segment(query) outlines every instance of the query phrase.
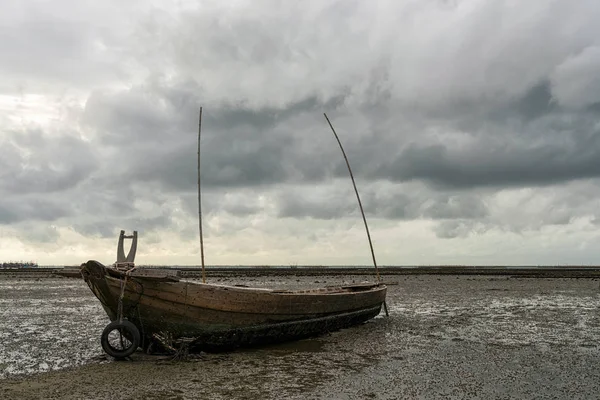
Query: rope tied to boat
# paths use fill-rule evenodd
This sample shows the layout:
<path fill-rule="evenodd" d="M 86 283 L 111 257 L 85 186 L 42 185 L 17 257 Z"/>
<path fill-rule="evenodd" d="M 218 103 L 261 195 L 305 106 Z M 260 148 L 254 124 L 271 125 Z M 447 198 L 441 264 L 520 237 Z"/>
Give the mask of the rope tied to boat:
<path fill-rule="evenodd" d="M 122 323 L 123 319 L 123 304 L 124 294 L 126 286 L 128 276 L 126 274 L 123 279 L 120 280 L 121 292 L 119 297 L 118 304 L 117 316 L 120 323 Z"/>
<path fill-rule="evenodd" d="M 123 322 L 123 304 L 124 294 L 127 283 L 128 278 L 131 274 L 137 267 L 130 264 L 130 266 L 133 266 L 124 272 L 120 280 L 120 288 L 121 290 L 118 302 L 118 306 L 117 315 L 119 322 Z M 140 299 L 143 292 L 143 285 L 139 284 L 142 288 L 140 292 Z M 139 303 L 139 297 L 138 300 Z"/>

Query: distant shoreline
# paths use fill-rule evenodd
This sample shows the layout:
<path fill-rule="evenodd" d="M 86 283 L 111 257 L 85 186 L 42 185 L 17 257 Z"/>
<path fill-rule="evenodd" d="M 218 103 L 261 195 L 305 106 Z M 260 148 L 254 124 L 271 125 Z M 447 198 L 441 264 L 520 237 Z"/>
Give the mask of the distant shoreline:
<path fill-rule="evenodd" d="M 379 267 L 379 274 L 383 276 L 418 275 L 473 275 L 554 278 L 600 278 L 600 266 L 522 266 L 518 267 L 508 266 L 419 266 L 412 267 L 405 266 L 385 267 Z M 258 276 L 325 276 L 354 275 L 375 276 L 375 271 L 373 267 L 359 266 L 354 267 L 334 266 L 210 266 L 205 268 L 207 275 L 215 277 Z M 79 267 L 69 266 L 65 267 L 44 267 L 0 270 L 0 277 L 35 277 L 35 278 L 60 276 L 65 277 L 79 278 Z M 183 278 L 199 278 L 201 274 L 201 268 L 196 266 L 184 267 L 172 266 L 160 268 L 179 271 L 179 275 Z M 159 267 L 140 266 L 138 267 L 157 268 Z"/>

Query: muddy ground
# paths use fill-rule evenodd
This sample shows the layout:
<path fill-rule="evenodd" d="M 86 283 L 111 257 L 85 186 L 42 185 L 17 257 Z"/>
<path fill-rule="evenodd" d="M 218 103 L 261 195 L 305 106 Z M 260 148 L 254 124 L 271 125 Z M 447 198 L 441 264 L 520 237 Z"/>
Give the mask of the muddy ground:
<path fill-rule="evenodd" d="M 0 399 L 70 399 L 329 399 L 464 398 L 499 399 L 519 398 L 596 399 L 600 390 L 600 281 L 593 279 L 542 279 L 478 276 L 414 276 L 393 277 L 399 284 L 389 286 L 388 299 L 390 318 L 380 316 L 366 324 L 321 337 L 292 343 L 218 354 L 203 354 L 186 362 L 170 362 L 164 359 L 136 354 L 132 361 L 118 362 L 105 359 L 99 344 L 99 335 L 108 321 L 99 304 L 81 280 L 0 278 Z M 365 276 L 343 277 L 252 278 L 218 279 L 222 282 L 281 287 L 318 286 L 364 280 Z"/>

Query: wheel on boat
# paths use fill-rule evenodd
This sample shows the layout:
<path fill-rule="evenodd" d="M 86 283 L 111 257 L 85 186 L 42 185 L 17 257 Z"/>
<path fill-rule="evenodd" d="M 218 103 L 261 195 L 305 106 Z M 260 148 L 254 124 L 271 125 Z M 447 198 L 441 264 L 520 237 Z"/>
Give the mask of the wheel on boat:
<path fill-rule="evenodd" d="M 106 326 L 101 335 L 101 344 L 104 351 L 109 355 L 117 359 L 122 359 L 129 356 L 135 352 L 140 344 L 140 334 L 138 329 L 132 322 L 125 320 L 121 321 L 113 321 Z"/>

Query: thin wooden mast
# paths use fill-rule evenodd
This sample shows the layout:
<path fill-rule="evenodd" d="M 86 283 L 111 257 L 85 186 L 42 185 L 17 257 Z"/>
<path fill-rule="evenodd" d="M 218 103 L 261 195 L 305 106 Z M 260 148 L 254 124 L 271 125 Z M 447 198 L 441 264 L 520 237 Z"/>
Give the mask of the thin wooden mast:
<path fill-rule="evenodd" d="M 338 143 L 341 150 L 347 166 L 352 182 L 362 216 L 367 236 L 374 266 L 378 283 L 380 283 L 380 276 L 379 271 L 376 260 L 372 242 L 367 222 L 362 204 L 352 171 L 347 157 L 340 140 L 332 124 L 326 114 L 325 112 L 324 115 Z M 387 316 L 388 314 L 387 305 L 384 300 L 384 309 Z"/>
<path fill-rule="evenodd" d="M 202 282 L 206 283 L 205 269 L 204 256 L 203 237 L 202 222 L 201 199 L 201 189 L 200 158 L 200 142 L 201 136 L 202 114 L 202 107 L 200 107 L 199 112 L 198 135 L 198 150 L 197 154 L 198 164 L 197 174 L 198 196 L 198 201 L 199 223 L 199 232 L 200 248 L 201 256 L 202 278 Z"/>

